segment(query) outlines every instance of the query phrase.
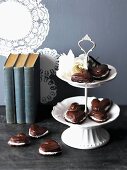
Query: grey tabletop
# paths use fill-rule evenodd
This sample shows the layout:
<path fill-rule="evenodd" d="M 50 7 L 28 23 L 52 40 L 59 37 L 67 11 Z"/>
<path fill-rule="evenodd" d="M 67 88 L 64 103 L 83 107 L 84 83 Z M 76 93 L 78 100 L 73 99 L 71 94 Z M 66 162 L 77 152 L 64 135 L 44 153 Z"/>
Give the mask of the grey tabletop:
<path fill-rule="evenodd" d="M 28 129 L 30 125 L 6 124 L 5 119 L 5 108 L 0 106 L 0 170 L 11 170 L 15 169 L 20 170 L 20 169 L 29 170 L 29 169 L 36 170 L 76 170 L 99 170 L 97 169 L 104 170 L 122 170 L 127 169 L 127 116 L 126 111 L 127 113 L 127 107 L 123 106 L 121 108 L 120 116 L 115 121 L 110 124 L 105 126 L 110 134 L 110 140 L 107 145 L 96 149 L 90 150 L 81 150 L 72 148 L 64 144 L 61 139 L 61 134 L 68 126 L 65 125 L 58 122 L 51 117 L 45 119 L 38 123 L 39 125 L 44 126 L 48 128 L 50 132 L 50 134 L 40 139 L 32 139 L 30 145 L 23 147 L 11 147 L 7 144 L 8 140 L 11 136 L 21 132 L 28 134 Z M 40 144 L 50 138 L 57 140 L 61 145 L 63 151 L 61 155 L 55 156 L 43 156 L 38 153 L 38 151 Z"/>

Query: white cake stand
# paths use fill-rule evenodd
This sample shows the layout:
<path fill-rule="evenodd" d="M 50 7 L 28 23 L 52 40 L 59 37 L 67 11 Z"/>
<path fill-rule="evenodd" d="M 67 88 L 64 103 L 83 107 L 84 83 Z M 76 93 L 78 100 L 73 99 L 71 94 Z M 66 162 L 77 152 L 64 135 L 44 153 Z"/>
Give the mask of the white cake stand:
<path fill-rule="evenodd" d="M 94 82 L 90 83 L 84 83 L 72 82 L 71 79 L 71 74 L 67 74 L 62 72 L 58 70 L 56 73 L 57 77 L 66 82 L 75 87 L 82 88 L 95 88 L 100 86 L 109 81 L 110 81 L 116 77 L 117 73 L 116 69 L 114 69 L 116 68 L 110 65 L 108 65 L 109 70 L 110 68 L 110 73 L 108 77 L 106 79 L 102 80 L 95 80 Z"/>
<path fill-rule="evenodd" d="M 58 121 L 69 126 L 71 126 L 63 132 L 61 137 L 63 142 L 67 145 L 74 148 L 81 149 L 93 149 L 104 145 L 109 141 L 110 137 L 109 133 L 104 129 L 101 127 L 104 125 L 110 123 L 116 119 L 119 115 L 120 109 L 114 102 L 110 110 L 109 115 L 109 119 L 105 122 L 101 123 L 97 123 L 93 121 L 88 118 L 81 124 L 79 125 L 70 123 L 66 121 L 65 122 L 64 115 L 71 103 L 72 104 L 73 102 L 77 102 L 80 104 L 84 104 L 85 97 L 83 96 L 76 96 L 78 97 L 74 97 L 68 98 L 59 103 L 57 103 L 57 105 L 53 107 L 52 114 L 53 117 Z M 91 101 L 96 97 L 88 97 L 87 102 L 87 106 L 90 110 L 91 106 Z"/>

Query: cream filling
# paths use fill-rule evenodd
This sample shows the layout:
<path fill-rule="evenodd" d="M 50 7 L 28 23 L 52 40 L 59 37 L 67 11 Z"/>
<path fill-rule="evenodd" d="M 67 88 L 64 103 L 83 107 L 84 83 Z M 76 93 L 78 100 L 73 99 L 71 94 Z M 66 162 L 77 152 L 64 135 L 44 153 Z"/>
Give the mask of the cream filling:
<path fill-rule="evenodd" d="M 104 74 L 99 78 L 101 78 L 107 76 L 109 72 L 109 70 Z M 95 75 L 94 77 L 96 77 Z M 98 78 L 98 77 L 97 76 L 97 78 Z"/>
<path fill-rule="evenodd" d="M 101 78 L 102 78 L 108 75 L 109 73 L 109 69 L 104 75 L 100 76 L 100 79 Z M 94 76 L 92 77 L 99 78 L 99 77 L 98 77 Z"/>
<path fill-rule="evenodd" d="M 52 152 L 46 152 L 42 151 L 39 147 L 39 153 L 45 155 L 54 155 L 61 152 L 62 151 Z"/>
<path fill-rule="evenodd" d="M 12 145 L 19 146 L 27 144 L 22 142 L 18 143 L 10 141 L 8 141 L 9 146 L 10 145 Z"/>
<path fill-rule="evenodd" d="M 71 119 L 70 120 L 67 116 L 65 112 L 64 118 L 68 121 L 72 123 L 76 123 L 77 122 L 73 122 Z M 79 123 L 86 119 L 86 115 L 84 118 L 79 121 Z"/>
<path fill-rule="evenodd" d="M 45 133 L 44 133 L 40 135 L 33 136 L 30 132 L 30 129 L 29 131 L 29 136 L 37 138 L 41 137 L 49 133 L 48 129 Z"/>
<path fill-rule="evenodd" d="M 93 116 L 89 116 L 94 120 L 100 122 L 106 121 L 107 119 L 107 118 L 102 120 L 98 119 Z"/>

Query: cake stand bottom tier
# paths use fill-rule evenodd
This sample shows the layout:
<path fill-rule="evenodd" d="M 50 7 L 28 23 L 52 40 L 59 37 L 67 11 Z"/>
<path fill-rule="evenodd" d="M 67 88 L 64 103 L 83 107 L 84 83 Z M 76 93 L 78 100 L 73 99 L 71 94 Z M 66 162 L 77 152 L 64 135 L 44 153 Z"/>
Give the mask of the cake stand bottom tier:
<path fill-rule="evenodd" d="M 63 142 L 67 145 L 74 148 L 81 149 L 92 149 L 100 147 L 104 145 L 109 141 L 110 137 L 109 133 L 104 129 L 99 127 L 97 128 L 83 128 L 75 127 L 71 127 L 67 129 L 63 132 L 61 137 Z"/>

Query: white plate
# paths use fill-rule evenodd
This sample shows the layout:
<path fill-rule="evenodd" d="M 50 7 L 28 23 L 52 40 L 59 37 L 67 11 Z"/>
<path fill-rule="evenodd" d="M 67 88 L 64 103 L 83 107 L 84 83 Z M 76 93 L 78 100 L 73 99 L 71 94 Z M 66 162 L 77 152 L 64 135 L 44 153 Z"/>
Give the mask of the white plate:
<path fill-rule="evenodd" d="M 107 78 L 104 80 L 99 81 L 101 80 L 97 80 L 91 83 L 80 83 L 71 81 L 71 77 L 69 76 L 64 75 L 64 74 L 59 71 L 56 72 L 57 77 L 64 81 L 65 81 L 71 85 L 79 88 L 86 88 L 84 87 L 90 88 L 94 88 L 99 86 L 105 83 L 106 82 L 110 81 L 116 77 L 117 73 L 116 69 L 114 69 L 116 68 L 110 65 L 108 65 L 109 69 L 111 69 L 110 73 L 108 77 L 109 78 Z"/>
<path fill-rule="evenodd" d="M 85 128 L 96 127 L 104 125 L 109 123 L 113 121 L 119 116 L 120 110 L 119 106 L 114 103 L 113 104 L 111 108 L 109 113 L 110 117 L 106 122 L 101 123 L 97 123 L 93 121 L 88 118 L 81 124 L 80 125 L 76 124 L 68 123 L 70 122 L 65 121 L 64 116 L 64 114 L 67 110 L 71 103 L 76 102 L 80 104 L 84 104 L 85 102 L 85 97 L 83 96 L 76 96 L 78 97 L 74 97 L 68 98 L 59 103 L 57 103 L 57 105 L 53 107 L 52 114 L 53 117 L 58 121 L 69 126 L 81 127 Z M 90 111 L 91 105 L 91 101 L 96 97 L 88 97 L 88 107 Z"/>

